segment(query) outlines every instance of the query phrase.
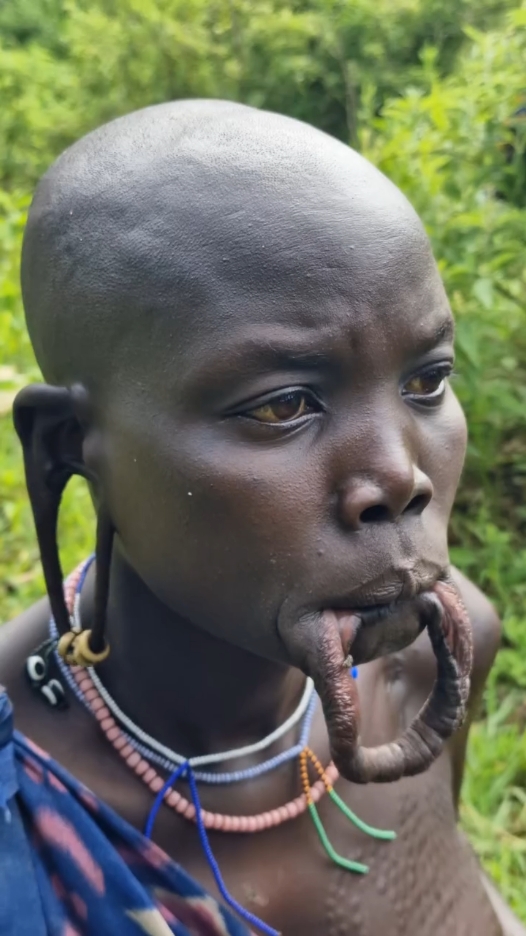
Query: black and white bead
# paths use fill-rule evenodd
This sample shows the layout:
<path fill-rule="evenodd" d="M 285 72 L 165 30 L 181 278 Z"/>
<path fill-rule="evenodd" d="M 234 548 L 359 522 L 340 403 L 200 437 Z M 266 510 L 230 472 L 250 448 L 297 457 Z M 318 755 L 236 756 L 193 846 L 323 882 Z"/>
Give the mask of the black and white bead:
<path fill-rule="evenodd" d="M 35 652 L 26 660 L 26 673 L 31 684 L 36 687 L 40 686 L 46 679 L 48 672 L 48 665 L 44 657 Z"/>
<path fill-rule="evenodd" d="M 25 668 L 26 675 L 32 688 L 53 708 L 67 708 L 67 701 L 64 687 L 59 679 L 49 676 L 51 648 L 45 645 L 27 658 Z"/>

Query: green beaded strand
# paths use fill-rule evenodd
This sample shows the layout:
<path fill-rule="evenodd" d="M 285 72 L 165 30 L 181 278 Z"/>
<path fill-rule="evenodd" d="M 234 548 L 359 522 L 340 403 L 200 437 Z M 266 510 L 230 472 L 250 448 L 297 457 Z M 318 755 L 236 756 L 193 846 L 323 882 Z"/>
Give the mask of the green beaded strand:
<path fill-rule="evenodd" d="M 335 804 L 342 812 L 355 826 L 366 834 L 376 839 L 383 840 L 387 840 L 391 841 L 396 839 L 396 833 L 392 831 L 378 829 L 369 825 L 359 818 L 338 795 L 332 786 L 328 791 L 329 796 Z"/>
<path fill-rule="evenodd" d="M 322 845 L 330 859 L 337 865 L 348 871 L 363 874 L 367 874 L 369 870 L 368 866 L 345 858 L 339 855 L 334 849 L 328 838 L 320 818 L 315 804 L 311 802 L 308 806 L 309 811 Z"/>
<path fill-rule="evenodd" d="M 396 832 L 378 829 L 369 825 L 359 818 L 338 795 L 329 782 L 321 764 L 310 748 L 306 746 L 300 756 L 300 771 L 305 794 L 307 799 L 309 812 L 322 845 L 330 859 L 338 866 L 354 873 L 367 874 L 370 869 L 366 865 L 343 857 L 336 852 L 328 838 L 316 807 L 311 798 L 307 769 L 307 758 L 311 760 L 324 783 L 327 791 L 333 802 L 346 818 L 354 824 L 359 830 L 376 839 L 393 841 L 396 837 Z"/>

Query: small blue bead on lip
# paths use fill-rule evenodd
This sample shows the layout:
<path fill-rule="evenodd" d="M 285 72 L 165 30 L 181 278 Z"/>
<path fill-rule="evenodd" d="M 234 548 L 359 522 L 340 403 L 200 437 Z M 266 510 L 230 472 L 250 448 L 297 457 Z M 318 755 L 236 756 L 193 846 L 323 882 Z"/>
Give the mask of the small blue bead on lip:
<path fill-rule="evenodd" d="M 356 679 L 358 675 L 358 668 L 355 666 L 353 666 L 351 670 L 351 674 L 354 679 Z"/>

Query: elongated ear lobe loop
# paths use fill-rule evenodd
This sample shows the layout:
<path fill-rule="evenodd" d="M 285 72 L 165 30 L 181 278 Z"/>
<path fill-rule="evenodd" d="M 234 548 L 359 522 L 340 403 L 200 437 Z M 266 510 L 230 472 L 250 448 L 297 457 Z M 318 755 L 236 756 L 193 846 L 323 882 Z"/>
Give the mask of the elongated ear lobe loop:
<path fill-rule="evenodd" d="M 61 636 L 57 650 L 67 664 L 83 667 L 90 667 L 102 663 L 109 656 L 110 648 L 104 636 L 109 589 L 109 584 L 114 527 L 106 511 L 102 507 L 97 514 L 96 569 L 94 607 L 92 628 L 78 631 L 74 626 Z"/>
<path fill-rule="evenodd" d="M 67 389 L 41 385 L 27 387 L 18 394 L 13 410 L 15 428 L 22 444 L 27 488 L 33 514 L 46 588 L 53 616 L 60 634 L 70 629 L 70 622 L 63 591 L 63 577 L 57 542 L 57 526 L 60 503 L 67 483 L 74 474 L 82 474 L 82 440 L 80 427 L 72 414 L 71 397 Z"/>
<path fill-rule="evenodd" d="M 63 494 L 68 482 L 73 475 L 79 475 L 90 481 L 94 481 L 84 463 L 82 449 L 83 433 L 73 407 L 72 395 L 67 388 L 44 385 L 33 385 L 22 390 L 16 398 L 13 412 L 15 428 L 22 444 L 27 488 L 32 509 L 46 587 L 52 614 L 61 637 L 58 650 L 68 663 L 84 666 L 97 665 L 110 654 L 104 636 L 111 557 L 114 529 L 107 512 L 102 508 L 98 511 L 97 523 L 95 604 L 93 626 L 90 631 L 75 632 L 65 603 L 63 577 L 57 541 L 58 514 Z"/>

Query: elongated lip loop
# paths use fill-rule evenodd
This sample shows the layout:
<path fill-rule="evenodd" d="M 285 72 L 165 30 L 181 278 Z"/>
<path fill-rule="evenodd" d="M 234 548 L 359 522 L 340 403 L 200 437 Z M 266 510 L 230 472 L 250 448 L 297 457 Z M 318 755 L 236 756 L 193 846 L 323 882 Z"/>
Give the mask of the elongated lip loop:
<path fill-rule="evenodd" d="M 348 703 L 355 723 L 347 737 L 341 730 L 341 720 L 334 711 L 334 705 L 327 705 L 328 718 L 334 718 L 334 732 L 328 724 L 334 761 L 340 772 L 353 782 L 387 782 L 424 772 L 441 753 L 444 741 L 464 722 L 469 696 L 473 649 L 471 623 L 457 591 L 450 582 L 437 581 L 433 589 L 420 595 L 416 601 L 423 615 L 437 663 L 437 675 L 434 686 L 423 707 L 403 734 L 397 740 L 371 748 L 364 748 L 359 741 L 359 703 L 355 682 L 345 674 Z"/>
<path fill-rule="evenodd" d="M 470 619 L 453 582 L 443 577 L 408 601 L 412 614 L 401 613 L 398 607 L 386 606 L 369 609 L 360 615 L 355 609 L 326 610 L 323 614 L 306 615 L 297 626 L 282 626 L 281 634 L 292 659 L 313 678 L 324 709 L 333 760 L 341 775 L 354 783 L 387 782 L 423 772 L 440 755 L 444 741 L 462 724 L 468 703 L 473 652 L 473 639 Z M 349 671 L 354 661 L 364 662 L 412 643 L 425 626 L 428 632 L 437 665 L 437 678 L 424 706 L 399 738 L 371 749 L 360 744 L 360 701 L 357 686 Z"/>

